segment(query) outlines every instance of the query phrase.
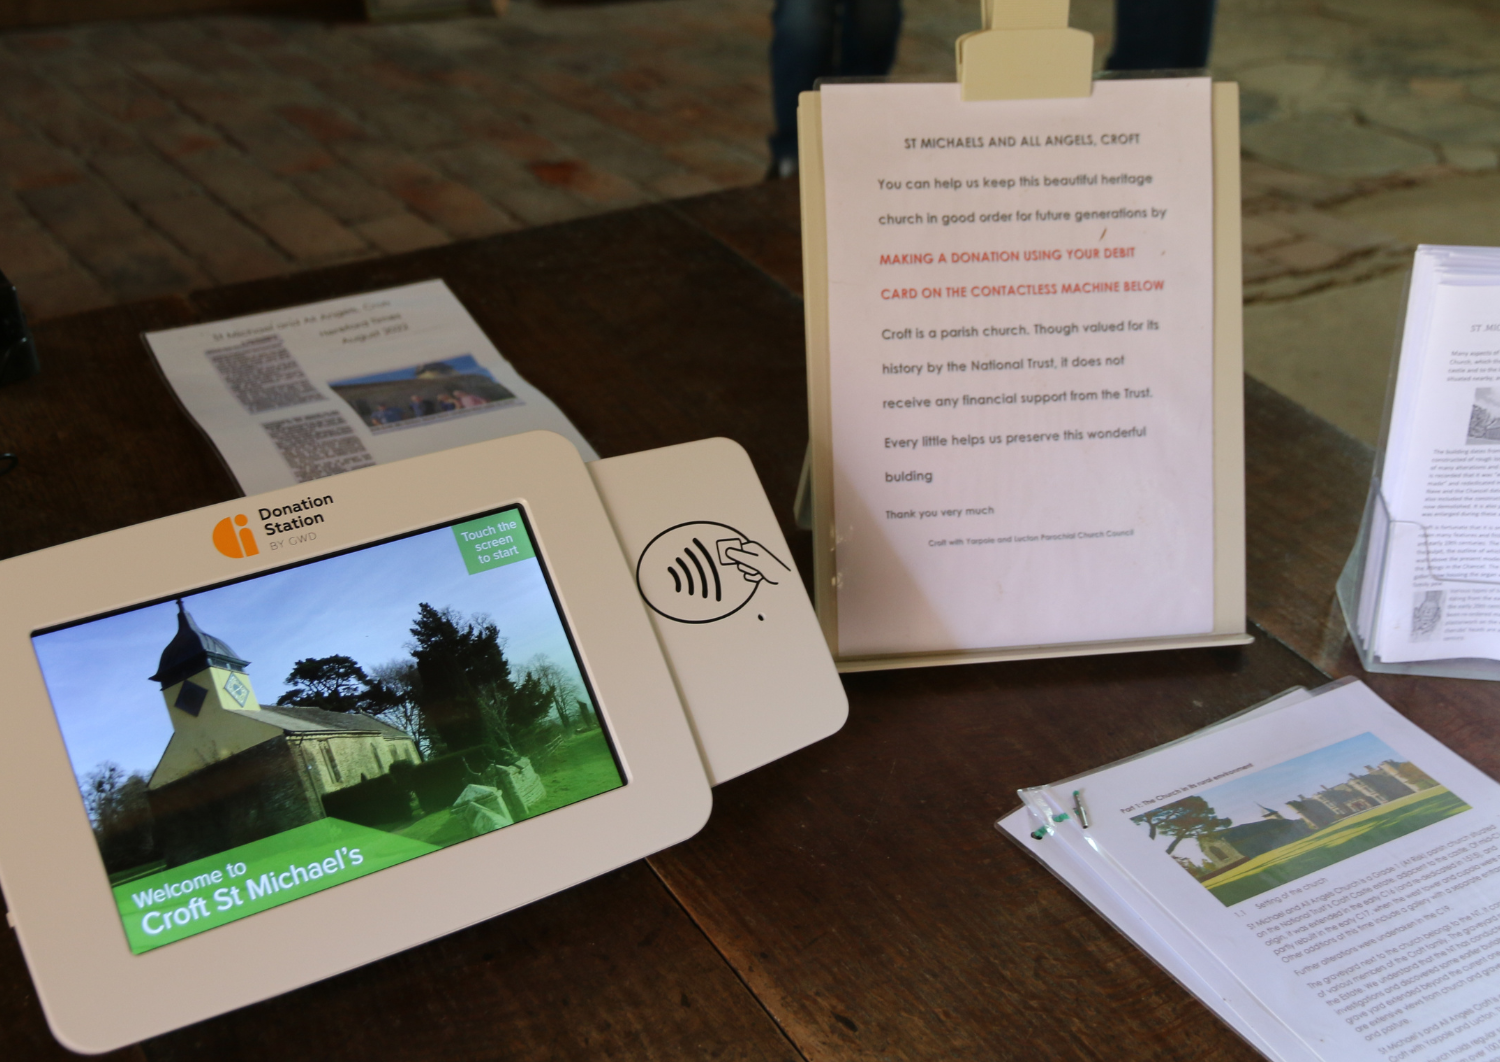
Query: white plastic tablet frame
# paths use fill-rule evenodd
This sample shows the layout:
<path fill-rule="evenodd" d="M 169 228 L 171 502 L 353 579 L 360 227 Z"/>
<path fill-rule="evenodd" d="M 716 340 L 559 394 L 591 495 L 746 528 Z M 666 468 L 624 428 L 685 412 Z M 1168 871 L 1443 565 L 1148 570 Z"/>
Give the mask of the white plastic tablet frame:
<path fill-rule="evenodd" d="M 314 547 L 231 561 L 212 548 L 211 529 L 223 517 L 298 500 L 310 492 L 306 486 L 239 499 L 0 561 L 0 674 L 6 675 L 12 768 L 0 774 L 0 806 L 26 812 L 0 817 L 0 883 L 51 1029 L 64 1046 L 87 1054 L 105 1051 L 300 987 L 500 914 L 681 841 L 700 830 L 712 805 L 707 779 L 667 666 L 594 485 L 573 445 L 551 432 L 534 432 L 348 473 L 317 484 L 316 491 L 334 496 Z M 535 550 L 546 566 L 628 781 L 622 787 L 139 955 L 132 955 L 31 643 L 31 632 L 513 505 L 524 505 L 535 534 Z M 367 932 L 376 917 L 382 933 Z"/>

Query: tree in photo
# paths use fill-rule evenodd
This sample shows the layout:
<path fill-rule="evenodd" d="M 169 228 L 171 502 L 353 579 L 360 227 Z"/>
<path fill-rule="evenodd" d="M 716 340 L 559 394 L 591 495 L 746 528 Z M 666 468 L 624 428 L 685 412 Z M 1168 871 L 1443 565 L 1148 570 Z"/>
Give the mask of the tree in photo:
<path fill-rule="evenodd" d="M 349 712 L 366 711 L 370 706 L 368 694 L 371 685 L 369 678 L 357 662 L 347 656 L 336 654 L 331 656 L 298 660 L 285 680 L 289 688 L 276 700 L 278 705 L 315 707 L 330 711 Z"/>
<path fill-rule="evenodd" d="M 560 725 L 570 728 L 588 720 L 588 715 L 580 715 L 579 706 L 583 699 L 579 685 L 572 675 L 544 654 L 536 654 L 525 664 L 524 673 L 528 676 L 535 676 L 546 692 L 551 704 L 551 709 Z"/>
<path fill-rule="evenodd" d="M 427 723 L 451 751 L 489 745 L 504 758 L 514 758 L 515 752 L 506 716 L 511 696 L 516 692 L 498 628 L 487 616 L 477 615 L 466 618 L 450 608 L 438 609 L 423 601 L 410 630 L 413 637 L 410 647 L 420 681 L 419 706 Z"/>
<path fill-rule="evenodd" d="M 126 772 L 113 761 L 104 761 L 83 777 L 80 785 L 83 801 L 107 869 L 111 873 L 152 861 L 156 858 L 152 817 L 148 800 L 148 779 L 139 772 Z"/>
<path fill-rule="evenodd" d="M 428 759 L 445 751 L 441 746 L 441 740 L 428 724 L 421 708 L 421 679 L 415 662 L 410 657 L 394 659 L 368 668 L 372 707 L 379 707 L 373 714 L 383 721 L 400 729 L 413 738 L 423 758 Z"/>
<path fill-rule="evenodd" d="M 1230 819 L 1217 817 L 1215 810 L 1202 797 L 1191 796 L 1132 818 L 1133 821 L 1148 827 L 1150 838 L 1154 840 L 1159 832 L 1175 838 L 1166 850 L 1170 856 L 1182 841 L 1188 838 L 1201 836 L 1229 828 L 1233 824 Z"/>
<path fill-rule="evenodd" d="M 521 682 L 510 696 L 505 715 L 506 723 L 511 734 L 517 738 L 522 746 L 528 749 L 534 748 L 543 743 L 556 729 L 555 725 L 549 725 L 553 715 L 554 705 L 552 691 L 535 672 L 524 674 Z"/>

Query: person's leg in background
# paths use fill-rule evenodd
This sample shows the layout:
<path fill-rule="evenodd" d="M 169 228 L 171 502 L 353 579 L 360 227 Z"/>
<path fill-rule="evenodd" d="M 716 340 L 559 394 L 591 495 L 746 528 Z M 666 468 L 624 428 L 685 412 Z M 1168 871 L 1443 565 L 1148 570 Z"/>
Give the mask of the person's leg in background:
<path fill-rule="evenodd" d="M 1215 0 L 1115 0 L 1116 21 L 1113 48 L 1106 62 L 1106 70 L 1192 69 L 1206 67 L 1211 44 L 1215 11 Z"/>
<path fill-rule="evenodd" d="M 798 151 L 796 113 L 799 93 L 810 89 L 818 78 L 831 75 L 834 69 L 835 21 L 835 0 L 776 0 L 772 16 L 773 37 L 770 49 L 772 96 L 775 130 L 770 138 L 772 161 L 768 177 L 787 177 L 795 174 Z"/>
<path fill-rule="evenodd" d="M 887 76 L 894 62 L 902 23 L 901 0 L 843 0 L 839 14 L 839 55 L 837 63 L 837 76 Z"/>
<path fill-rule="evenodd" d="M 773 38 L 770 50 L 775 131 L 770 138 L 772 161 L 768 177 L 787 177 L 796 173 L 798 152 L 796 114 L 799 93 L 811 90 L 818 78 L 834 76 L 884 76 L 893 65 L 902 17 L 900 0 L 777 0 L 772 14 Z"/>

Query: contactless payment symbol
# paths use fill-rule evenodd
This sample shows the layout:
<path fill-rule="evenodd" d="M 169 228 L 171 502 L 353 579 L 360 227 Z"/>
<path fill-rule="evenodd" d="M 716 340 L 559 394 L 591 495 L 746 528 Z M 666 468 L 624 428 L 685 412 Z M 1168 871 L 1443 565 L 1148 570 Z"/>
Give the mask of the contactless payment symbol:
<path fill-rule="evenodd" d="M 697 521 L 674 525 L 655 536 L 641 553 L 636 570 L 637 585 L 643 599 L 658 614 L 682 623 L 708 623 L 726 618 L 745 606 L 763 583 L 778 584 L 790 568 L 760 544 L 729 525 L 712 521 Z"/>
<path fill-rule="evenodd" d="M 212 532 L 212 542 L 216 549 L 225 556 L 240 559 L 258 554 L 259 550 L 252 531 L 247 527 L 248 517 L 244 514 L 238 514 L 232 518 L 226 517 L 216 524 Z"/>

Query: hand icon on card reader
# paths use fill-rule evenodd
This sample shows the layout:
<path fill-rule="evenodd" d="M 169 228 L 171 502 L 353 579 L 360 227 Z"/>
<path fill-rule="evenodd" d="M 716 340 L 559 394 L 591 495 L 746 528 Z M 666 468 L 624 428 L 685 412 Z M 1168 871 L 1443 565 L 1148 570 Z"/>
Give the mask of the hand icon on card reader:
<path fill-rule="evenodd" d="M 737 566 L 746 580 L 753 582 L 765 582 L 775 586 L 780 580 L 772 565 L 778 566 L 783 570 L 790 570 L 762 545 L 752 540 L 732 538 L 726 538 L 715 541 L 720 564 Z"/>
<path fill-rule="evenodd" d="M 651 540 L 639 558 L 636 570 L 638 586 L 644 600 L 656 613 L 682 623 L 708 623 L 726 618 L 744 607 L 762 584 L 777 585 L 790 568 L 764 546 L 728 525 L 711 521 L 695 521 L 670 527 Z M 730 569 L 737 569 L 740 577 L 736 579 Z"/>

